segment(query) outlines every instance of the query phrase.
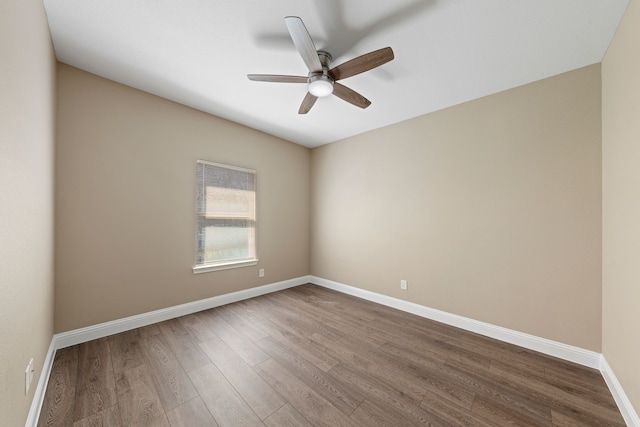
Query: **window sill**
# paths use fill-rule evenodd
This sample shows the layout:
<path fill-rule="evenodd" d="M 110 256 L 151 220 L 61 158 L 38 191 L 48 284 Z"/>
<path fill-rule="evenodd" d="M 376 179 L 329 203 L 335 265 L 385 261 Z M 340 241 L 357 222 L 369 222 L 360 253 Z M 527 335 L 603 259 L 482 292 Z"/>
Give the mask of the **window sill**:
<path fill-rule="evenodd" d="M 204 273 L 222 270 L 252 266 L 258 264 L 258 259 L 250 259 L 252 260 L 247 260 L 231 262 L 221 264 L 209 265 L 193 266 L 193 273 L 196 274 Z"/>

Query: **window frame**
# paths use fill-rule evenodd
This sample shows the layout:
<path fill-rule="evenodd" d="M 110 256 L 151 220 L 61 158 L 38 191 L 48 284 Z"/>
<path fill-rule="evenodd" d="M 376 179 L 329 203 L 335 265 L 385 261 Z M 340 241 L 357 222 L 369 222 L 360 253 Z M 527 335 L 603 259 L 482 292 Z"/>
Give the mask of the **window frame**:
<path fill-rule="evenodd" d="M 258 265 L 257 246 L 257 170 L 209 161 L 200 159 L 196 159 L 195 202 L 195 223 L 194 256 L 194 264 L 192 268 L 194 274 Z M 254 195 L 253 212 L 253 239 L 253 256 L 248 258 L 224 260 L 218 262 L 198 264 L 199 244 L 200 227 L 199 224 L 202 216 L 198 208 L 198 194 L 201 187 L 206 187 L 204 180 L 200 181 L 200 177 L 198 175 L 199 165 L 203 165 L 203 171 L 206 166 L 212 166 L 224 169 L 233 170 L 252 174 L 253 178 L 253 191 Z"/>

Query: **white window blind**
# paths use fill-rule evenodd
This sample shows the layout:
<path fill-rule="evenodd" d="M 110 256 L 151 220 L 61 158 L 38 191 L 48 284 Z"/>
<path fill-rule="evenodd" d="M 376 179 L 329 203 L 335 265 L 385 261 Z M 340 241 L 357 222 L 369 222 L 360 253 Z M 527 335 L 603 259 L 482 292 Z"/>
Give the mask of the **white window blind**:
<path fill-rule="evenodd" d="M 256 172 L 253 170 L 197 160 L 197 181 L 196 210 L 197 214 L 196 257 L 194 272 L 201 272 L 256 264 L 255 226 L 256 222 Z"/>

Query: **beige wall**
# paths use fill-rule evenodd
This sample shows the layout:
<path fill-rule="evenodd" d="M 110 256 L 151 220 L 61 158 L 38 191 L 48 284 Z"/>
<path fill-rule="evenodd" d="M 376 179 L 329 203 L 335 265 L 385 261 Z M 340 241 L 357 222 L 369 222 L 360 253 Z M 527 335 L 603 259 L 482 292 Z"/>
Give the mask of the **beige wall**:
<path fill-rule="evenodd" d="M 312 150 L 312 228 L 311 271 L 313 275 L 598 352 L 601 347 L 601 134 L 600 65 L 595 65 L 494 95 Z M 400 279 L 409 280 L 409 291 L 400 291 Z"/>
<path fill-rule="evenodd" d="M 206 114 L 60 64 L 58 68 L 58 112 L 56 158 L 56 293 L 55 330 L 60 332 L 257 286 L 303 276 L 309 274 L 309 173 L 310 151 L 306 148 Z M 258 200 L 257 266 L 193 275 L 191 268 L 194 262 L 195 210 L 195 163 L 198 158 L 257 170 Z M 265 268 L 265 278 L 258 278 L 258 268 Z"/>
<path fill-rule="evenodd" d="M 53 178 L 55 62 L 43 6 L 40 0 L 11 1 L 0 0 L 0 426 L 24 426 L 53 332 Z M 29 394 L 25 396 L 24 372 L 28 362 L 33 357 L 36 371 Z"/>
<path fill-rule="evenodd" d="M 603 118 L 602 122 L 603 168 L 603 353 L 634 406 L 636 413 L 640 414 L 640 162 L 640 5 L 637 0 L 632 0 L 602 65 L 603 83 Z"/>

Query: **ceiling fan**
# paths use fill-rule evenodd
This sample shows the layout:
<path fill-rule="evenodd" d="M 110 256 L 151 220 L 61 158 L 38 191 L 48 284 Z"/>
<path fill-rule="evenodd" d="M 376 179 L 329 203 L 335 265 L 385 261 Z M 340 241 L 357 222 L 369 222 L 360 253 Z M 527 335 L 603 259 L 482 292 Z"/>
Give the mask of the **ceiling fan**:
<path fill-rule="evenodd" d="M 262 74 L 248 74 L 247 76 L 250 80 L 257 81 L 285 83 L 308 83 L 308 91 L 297 113 L 302 114 L 308 113 L 318 98 L 334 94 L 345 101 L 361 108 L 367 108 L 371 103 L 368 99 L 351 89 L 337 82 L 338 81 L 372 69 L 384 64 L 394 59 L 394 52 L 389 46 L 357 57 L 330 69 L 332 57 L 328 52 L 316 50 L 315 46 L 301 18 L 294 16 L 286 16 L 285 22 L 295 46 L 309 70 L 308 77 L 298 76 Z"/>

